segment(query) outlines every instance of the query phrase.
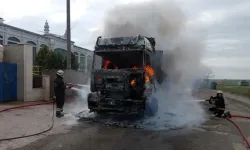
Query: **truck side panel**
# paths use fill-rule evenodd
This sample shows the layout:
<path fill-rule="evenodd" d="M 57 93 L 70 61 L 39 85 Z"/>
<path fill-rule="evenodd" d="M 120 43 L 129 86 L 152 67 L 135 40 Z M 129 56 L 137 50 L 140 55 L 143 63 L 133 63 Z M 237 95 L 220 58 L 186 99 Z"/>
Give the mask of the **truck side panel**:
<path fill-rule="evenodd" d="M 163 71 L 161 67 L 162 67 L 163 51 L 164 50 L 156 50 L 154 55 L 153 58 L 153 67 L 155 71 L 156 77 L 157 82 L 160 84 L 163 82 L 166 76 L 166 75 Z"/>

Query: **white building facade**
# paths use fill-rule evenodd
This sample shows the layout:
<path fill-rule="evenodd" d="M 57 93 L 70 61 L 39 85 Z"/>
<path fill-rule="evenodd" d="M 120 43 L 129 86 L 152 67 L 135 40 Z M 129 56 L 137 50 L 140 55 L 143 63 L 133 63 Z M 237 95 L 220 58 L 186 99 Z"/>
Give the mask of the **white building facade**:
<path fill-rule="evenodd" d="M 49 26 L 47 21 L 45 22 L 44 29 L 44 33 L 43 35 L 32 32 L 15 27 L 4 23 L 4 19 L 0 18 L 0 44 L 3 45 L 16 44 L 27 43 L 33 45 L 33 53 L 36 54 L 42 46 L 46 46 L 50 49 L 60 53 L 65 56 L 67 55 L 67 46 L 66 35 L 62 36 L 56 35 L 49 32 Z M 82 71 L 87 72 L 90 70 L 92 62 L 93 55 L 93 51 L 92 51 L 78 46 L 77 47 L 73 41 L 71 43 L 71 50 L 78 61 L 79 65 L 79 71 Z M 35 57 L 32 59 L 35 60 Z"/>

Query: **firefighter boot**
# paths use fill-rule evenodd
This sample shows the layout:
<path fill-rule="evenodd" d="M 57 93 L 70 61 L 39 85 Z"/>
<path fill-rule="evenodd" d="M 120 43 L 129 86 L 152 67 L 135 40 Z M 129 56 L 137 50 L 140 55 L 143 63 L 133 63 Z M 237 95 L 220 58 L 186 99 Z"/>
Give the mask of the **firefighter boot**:
<path fill-rule="evenodd" d="M 56 117 L 58 117 L 59 118 L 64 116 L 63 112 L 62 114 L 63 110 L 61 109 L 57 109 L 56 113 Z"/>
<path fill-rule="evenodd" d="M 56 112 L 56 117 L 58 117 L 59 118 L 64 116 L 64 114 L 63 114 L 59 111 Z"/>

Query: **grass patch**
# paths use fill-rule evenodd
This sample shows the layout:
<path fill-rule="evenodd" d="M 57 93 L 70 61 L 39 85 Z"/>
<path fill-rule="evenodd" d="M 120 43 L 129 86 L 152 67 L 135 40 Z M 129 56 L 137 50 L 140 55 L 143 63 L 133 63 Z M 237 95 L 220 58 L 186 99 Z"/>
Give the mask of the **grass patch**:
<path fill-rule="evenodd" d="M 231 86 L 221 85 L 217 85 L 216 89 L 221 90 L 227 92 L 229 92 L 233 94 L 236 94 L 245 96 L 250 97 L 250 86 Z"/>

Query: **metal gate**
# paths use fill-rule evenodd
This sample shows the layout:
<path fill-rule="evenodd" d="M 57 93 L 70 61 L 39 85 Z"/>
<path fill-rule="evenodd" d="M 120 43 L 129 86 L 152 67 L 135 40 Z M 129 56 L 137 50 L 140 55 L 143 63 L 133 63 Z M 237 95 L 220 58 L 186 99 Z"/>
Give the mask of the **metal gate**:
<path fill-rule="evenodd" d="M 4 102 L 17 100 L 17 64 L 9 63 L 0 63 L 0 102 Z"/>

